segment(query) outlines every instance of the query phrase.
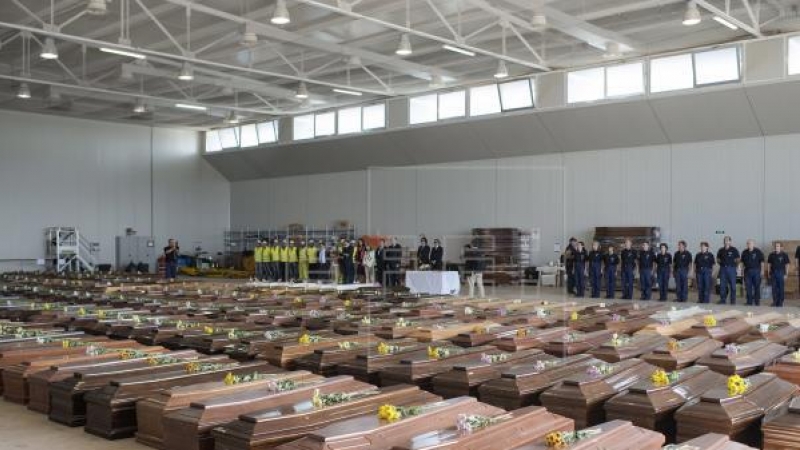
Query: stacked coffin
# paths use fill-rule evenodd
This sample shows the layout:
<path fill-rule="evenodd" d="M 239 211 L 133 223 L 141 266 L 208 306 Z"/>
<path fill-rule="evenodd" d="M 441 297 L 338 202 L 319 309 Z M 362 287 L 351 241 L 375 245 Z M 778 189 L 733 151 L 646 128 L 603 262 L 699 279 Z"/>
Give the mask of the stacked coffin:
<path fill-rule="evenodd" d="M 763 450 L 779 450 L 800 449 L 800 398 L 795 397 L 787 406 L 771 417 L 765 419 L 761 428 L 763 435 Z"/>
<path fill-rule="evenodd" d="M 666 343 L 658 347 L 651 352 L 642 356 L 642 359 L 649 363 L 669 371 L 680 370 L 693 364 L 699 359 L 710 354 L 723 346 L 723 343 L 706 337 L 694 337 L 689 339 L 679 340 L 671 339 Z"/>
<path fill-rule="evenodd" d="M 555 360 L 555 358 L 537 349 L 533 349 L 511 353 L 482 354 L 481 360 L 476 362 L 459 363 L 452 366 L 452 369 L 433 377 L 433 392 L 445 398 L 449 398 L 472 395 L 477 397 L 479 386 L 488 381 L 499 378 L 504 370 L 516 365 L 526 365 Z"/>
<path fill-rule="evenodd" d="M 729 344 L 697 360 L 697 364 L 704 365 L 721 374 L 746 376 L 760 371 L 789 352 L 788 348 L 782 345 L 763 340 L 759 340 L 740 345 L 734 344 Z"/>

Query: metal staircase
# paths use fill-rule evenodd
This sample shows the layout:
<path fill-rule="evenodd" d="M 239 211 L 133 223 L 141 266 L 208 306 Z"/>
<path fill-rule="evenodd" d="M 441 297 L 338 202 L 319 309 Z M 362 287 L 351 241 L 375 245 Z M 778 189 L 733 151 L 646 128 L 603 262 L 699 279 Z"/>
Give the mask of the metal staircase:
<path fill-rule="evenodd" d="M 94 272 L 97 265 L 97 260 L 96 256 L 99 252 L 99 244 L 91 242 L 74 227 L 52 227 L 45 230 L 46 262 L 49 269 L 58 273 L 67 272 Z"/>

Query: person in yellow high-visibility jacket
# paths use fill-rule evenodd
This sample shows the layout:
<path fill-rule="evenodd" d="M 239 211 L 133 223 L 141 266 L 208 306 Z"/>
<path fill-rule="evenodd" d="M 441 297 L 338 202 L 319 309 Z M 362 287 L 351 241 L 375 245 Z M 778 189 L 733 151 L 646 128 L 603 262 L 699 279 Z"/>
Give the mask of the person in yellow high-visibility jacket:
<path fill-rule="evenodd" d="M 294 240 L 289 240 L 288 253 L 287 276 L 286 282 L 295 282 L 298 278 L 298 249 Z"/>
<path fill-rule="evenodd" d="M 306 243 L 301 240 L 298 247 L 298 258 L 299 276 L 299 280 L 304 281 L 309 280 L 309 263 Z"/>
<path fill-rule="evenodd" d="M 255 276 L 256 280 L 261 281 L 265 280 L 265 266 L 263 257 L 265 248 L 262 240 L 258 239 L 255 246 L 254 251 L 255 272 Z"/>
<path fill-rule="evenodd" d="M 271 253 L 268 240 L 264 239 L 262 242 L 262 252 L 263 274 L 264 280 L 268 281 L 272 280 L 272 273 L 271 266 L 272 260 Z"/>
<path fill-rule="evenodd" d="M 272 245 L 268 248 L 270 256 L 270 279 L 276 281 L 281 279 L 280 258 L 280 248 L 279 243 L 277 238 L 273 238 Z"/>
<path fill-rule="evenodd" d="M 309 262 L 309 279 L 318 279 L 318 250 L 315 244 L 314 240 L 309 240 L 308 245 L 306 250 Z"/>
<path fill-rule="evenodd" d="M 280 281 L 288 281 L 289 252 L 289 249 L 287 245 L 287 241 L 285 239 L 281 242 L 279 264 L 280 262 Z"/>

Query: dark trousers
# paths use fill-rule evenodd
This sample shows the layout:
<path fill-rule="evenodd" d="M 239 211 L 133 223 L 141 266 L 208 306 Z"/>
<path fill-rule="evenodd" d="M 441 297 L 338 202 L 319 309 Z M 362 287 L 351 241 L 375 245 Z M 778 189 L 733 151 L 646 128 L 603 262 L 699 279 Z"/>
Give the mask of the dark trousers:
<path fill-rule="evenodd" d="M 590 265 L 591 298 L 598 298 L 600 297 L 602 277 L 601 268 L 600 264 Z"/>
<path fill-rule="evenodd" d="M 688 268 L 678 268 L 675 273 L 676 287 L 676 297 L 679 302 L 686 302 L 688 299 Z"/>
<path fill-rule="evenodd" d="M 165 278 L 168 279 L 175 279 L 177 275 L 177 263 L 176 261 L 172 261 L 170 262 L 166 262 L 165 271 Z"/>
<path fill-rule="evenodd" d="M 574 266 L 571 267 L 566 270 L 567 276 L 567 287 L 568 293 L 572 294 L 576 294 L 576 281 L 575 270 Z"/>
<path fill-rule="evenodd" d="M 662 268 L 658 270 L 659 299 L 661 301 L 666 301 L 668 296 L 668 288 L 670 276 L 670 268 Z"/>
<path fill-rule="evenodd" d="M 586 288 L 585 284 L 586 280 L 585 271 L 585 267 L 579 264 L 575 266 L 574 276 L 575 282 L 575 295 L 578 297 L 584 297 Z"/>
<path fill-rule="evenodd" d="M 784 302 L 785 288 L 785 272 L 781 271 L 782 272 L 771 272 L 771 282 L 773 302 L 772 306 L 782 307 Z"/>
<path fill-rule="evenodd" d="M 710 303 L 710 298 L 712 279 L 712 274 L 710 268 L 705 268 L 698 270 L 696 275 L 698 291 L 698 303 Z"/>
<path fill-rule="evenodd" d="M 730 292 L 730 304 L 735 304 L 736 298 L 736 267 L 726 266 L 722 266 L 719 274 L 720 282 L 720 303 L 726 303 Z"/>
<path fill-rule="evenodd" d="M 263 280 L 265 277 L 265 263 L 261 262 L 256 262 L 255 265 L 255 278 L 258 280 Z"/>
<path fill-rule="evenodd" d="M 284 262 L 280 262 L 278 263 L 279 271 L 279 280 L 283 281 L 287 281 L 288 265 L 288 263 Z"/>
<path fill-rule="evenodd" d="M 640 276 L 641 300 L 650 300 L 651 298 L 652 292 L 653 274 L 651 269 L 644 270 L 640 270 Z"/>
<path fill-rule="evenodd" d="M 381 261 L 376 261 L 376 269 L 375 280 L 383 286 L 385 286 L 387 282 L 384 278 L 385 269 L 384 266 L 385 266 L 383 262 Z"/>
<path fill-rule="evenodd" d="M 279 279 L 280 277 L 280 267 L 279 269 L 280 263 L 278 262 L 273 262 L 275 261 L 268 263 L 268 268 L 269 272 L 268 274 L 268 278 L 273 281 Z"/>
<path fill-rule="evenodd" d="M 746 291 L 746 305 L 752 305 L 759 306 L 761 297 L 761 271 L 758 267 L 754 269 L 746 269 L 744 275 L 745 275 L 744 279 Z"/>
<path fill-rule="evenodd" d="M 342 276 L 343 280 L 343 284 L 353 284 L 355 277 L 355 267 L 352 261 L 345 260 L 343 263 L 343 272 Z"/>
<path fill-rule="evenodd" d="M 606 282 L 606 299 L 612 299 L 615 297 L 616 279 L 616 266 L 607 266 L 605 274 Z"/>
<path fill-rule="evenodd" d="M 297 280 L 299 276 L 299 264 L 296 262 L 291 262 L 287 264 L 287 281 L 293 280 Z"/>
<path fill-rule="evenodd" d="M 629 300 L 633 298 L 634 271 L 634 267 L 623 267 L 622 272 L 622 298 Z"/>

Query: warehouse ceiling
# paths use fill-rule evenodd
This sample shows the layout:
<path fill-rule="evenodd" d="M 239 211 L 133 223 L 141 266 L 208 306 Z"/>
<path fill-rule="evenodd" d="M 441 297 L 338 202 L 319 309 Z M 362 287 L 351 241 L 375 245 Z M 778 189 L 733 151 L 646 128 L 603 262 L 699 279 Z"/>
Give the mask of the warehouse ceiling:
<path fill-rule="evenodd" d="M 0 108 L 88 118 L 204 129 L 217 126 L 233 115 L 250 121 L 494 80 L 502 62 L 512 77 L 717 43 L 800 30 L 796 0 L 693 0 L 704 20 L 691 28 L 682 24 L 687 12 L 687 0 L 3 0 L 0 4 Z M 710 18 L 715 15 L 739 27 L 735 31 Z M 31 98 L 18 98 L 27 86 Z M 307 88 L 308 98 L 297 98 Z M 400 46 L 411 54 L 399 55 Z"/>

